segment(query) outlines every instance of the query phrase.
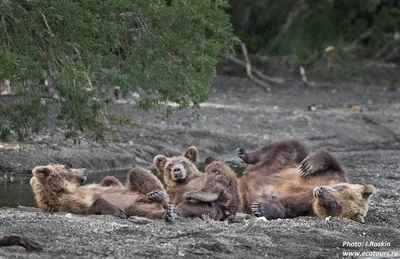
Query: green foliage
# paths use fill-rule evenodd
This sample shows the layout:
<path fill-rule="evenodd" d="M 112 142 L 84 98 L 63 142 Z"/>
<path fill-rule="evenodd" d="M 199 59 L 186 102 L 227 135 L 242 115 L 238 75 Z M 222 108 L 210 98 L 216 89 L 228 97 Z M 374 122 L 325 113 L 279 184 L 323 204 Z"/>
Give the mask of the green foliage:
<path fill-rule="evenodd" d="M 304 64 L 314 60 L 323 53 L 324 49 L 329 46 L 334 46 L 336 50 L 345 48 L 355 41 L 359 40 L 364 34 L 368 33 L 368 37 L 364 37 L 360 43 L 364 46 L 364 55 L 371 57 L 385 45 L 389 36 L 396 32 L 400 31 L 400 6 L 396 1 L 384 0 L 306 0 L 302 1 L 292 0 L 275 0 L 269 1 L 247 0 L 231 0 L 231 2 L 247 2 L 249 19 L 234 23 L 235 29 L 243 40 L 248 44 L 251 51 L 290 56 L 294 57 L 297 61 Z"/>
<path fill-rule="evenodd" d="M 9 121 L 3 126 L 17 133 L 19 140 L 23 140 L 26 133 L 39 131 L 46 121 L 46 114 L 48 106 L 56 106 L 58 111 L 57 122 L 67 128 L 66 136 L 77 139 L 80 133 L 95 140 L 103 140 L 107 130 L 105 106 L 111 101 L 110 97 L 114 87 L 118 86 L 123 96 L 135 91 L 140 96 L 135 103 L 136 107 L 142 109 L 151 109 L 167 102 L 176 102 L 182 108 L 192 105 L 196 106 L 208 98 L 209 88 L 216 74 L 216 56 L 231 54 L 237 39 L 233 36 L 229 16 L 225 11 L 227 4 L 227 0 L 206 0 L 198 1 L 176 0 L 166 2 L 162 0 L 120 0 L 108 1 L 92 0 L 78 1 L 38 0 L 0 1 L 0 16 L 4 18 L 0 28 L 0 82 L 6 79 L 10 80 L 13 89 L 21 101 L 1 106 L 0 116 Z M 52 89 L 45 85 L 44 80 L 50 76 L 54 82 Z"/>

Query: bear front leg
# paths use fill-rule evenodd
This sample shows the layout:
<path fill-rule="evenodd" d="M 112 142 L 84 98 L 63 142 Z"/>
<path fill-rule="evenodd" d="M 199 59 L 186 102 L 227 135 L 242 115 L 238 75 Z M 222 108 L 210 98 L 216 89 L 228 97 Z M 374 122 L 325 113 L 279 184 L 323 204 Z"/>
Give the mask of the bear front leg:
<path fill-rule="evenodd" d="M 225 217 L 222 215 L 220 215 L 214 205 L 211 203 L 196 202 L 190 201 L 184 201 L 176 206 L 175 211 L 178 216 L 185 217 L 198 217 L 203 219 L 207 217 L 211 219 L 217 220 L 221 220 Z"/>
<path fill-rule="evenodd" d="M 21 246 L 25 248 L 26 250 L 31 251 L 39 251 L 43 250 L 43 247 L 38 243 L 23 236 L 13 235 L 7 235 L 5 236 L 1 236 L 0 239 L 0 247 L 9 246 Z"/>
<path fill-rule="evenodd" d="M 199 191 L 197 192 L 188 192 L 183 195 L 183 198 L 187 200 L 194 200 L 204 202 L 211 202 L 215 201 L 219 198 L 219 194 L 218 193 L 203 191 Z"/>
<path fill-rule="evenodd" d="M 239 148 L 241 147 L 237 148 L 237 154 L 238 156 L 244 163 L 249 164 L 255 164 L 259 162 L 259 158 L 256 153 L 248 153 L 248 151 L 244 148 Z"/>
<path fill-rule="evenodd" d="M 250 152 L 243 148 L 238 148 L 237 152 L 240 158 L 245 162 L 249 164 L 256 164 L 260 163 L 263 165 L 273 165 L 281 167 L 295 163 L 300 163 L 303 159 L 307 157 L 309 150 L 304 144 L 297 140 L 284 140 L 282 141 L 274 142 L 266 145 L 254 151 Z"/>
<path fill-rule="evenodd" d="M 126 212 L 123 210 L 112 204 L 106 200 L 102 198 L 97 198 L 99 199 L 96 199 L 88 210 L 87 214 L 104 215 L 110 215 L 118 217 L 122 219 L 126 219 L 127 217 Z"/>
<path fill-rule="evenodd" d="M 309 177 L 318 174 L 322 174 L 331 172 L 336 174 L 345 180 L 346 174 L 343 168 L 338 160 L 331 155 L 331 154 L 324 150 L 319 150 L 309 155 L 300 163 L 299 170 L 299 177 Z"/>
<path fill-rule="evenodd" d="M 165 192 L 157 190 L 150 192 L 147 194 L 147 198 L 150 202 L 154 202 L 162 204 L 165 209 L 168 207 L 168 196 Z"/>
<path fill-rule="evenodd" d="M 271 202 L 265 202 L 261 203 L 257 202 L 254 202 L 251 207 L 253 214 L 257 217 L 264 217 L 269 220 L 273 219 L 284 218 L 285 218 L 285 212 L 283 208 L 279 205 L 275 203 Z"/>

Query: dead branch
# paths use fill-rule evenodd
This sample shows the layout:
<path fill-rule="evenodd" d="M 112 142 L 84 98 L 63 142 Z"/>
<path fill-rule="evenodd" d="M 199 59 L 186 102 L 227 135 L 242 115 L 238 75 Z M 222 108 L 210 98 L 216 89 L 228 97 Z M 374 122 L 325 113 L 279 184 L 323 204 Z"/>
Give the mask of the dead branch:
<path fill-rule="evenodd" d="M 375 59 L 375 60 L 384 58 L 385 54 L 387 54 L 390 47 L 397 46 L 398 43 L 400 43 L 400 39 L 396 38 L 395 38 L 389 41 L 374 55 L 373 59 Z M 393 53 L 393 50 L 390 52 Z M 385 55 L 387 56 L 391 55 L 389 54 L 390 55 Z M 395 47 L 394 49 L 396 49 Z"/>
<path fill-rule="evenodd" d="M 243 61 L 235 57 L 231 56 L 227 58 L 235 63 L 245 67 L 247 76 L 253 81 L 265 88 L 267 91 L 271 91 L 270 86 L 257 78 L 253 75 L 253 72 L 258 76 L 263 79 L 269 82 L 277 84 L 280 84 L 284 82 L 284 80 L 280 78 L 276 78 L 268 76 L 264 74 L 259 70 L 253 67 L 252 67 L 248 54 L 246 46 L 243 42 L 240 42 L 240 43 L 245 61 Z"/>
<path fill-rule="evenodd" d="M 371 33 L 371 29 L 370 29 L 365 32 L 358 38 L 351 43 L 351 44 L 346 47 L 345 47 L 342 49 L 346 52 L 350 52 L 356 49 L 358 44 L 362 41 L 370 37 Z"/>
<path fill-rule="evenodd" d="M 302 66 L 299 67 L 301 78 L 302 76 L 302 82 L 306 84 L 307 85 L 313 85 L 311 86 L 315 85 L 315 82 L 309 81 L 308 81 L 305 70 Z"/>
<path fill-rule="evenodd" d="M 298 14 L 301 9 L 303 4 L 303 0 L 297 0 L 294 4 L 287 18 L 283 27 L 284 32 L 285 31 L 291 26 L 293 18 Z"/>
<path fill-rule="evenodd" d="M 306 75 L 305 70 L 301 65 L 299 69 L 300 70 L 300 74 L 302 78 L 302 81 L 306 84 L 308 84 L 308 80 Z"/>

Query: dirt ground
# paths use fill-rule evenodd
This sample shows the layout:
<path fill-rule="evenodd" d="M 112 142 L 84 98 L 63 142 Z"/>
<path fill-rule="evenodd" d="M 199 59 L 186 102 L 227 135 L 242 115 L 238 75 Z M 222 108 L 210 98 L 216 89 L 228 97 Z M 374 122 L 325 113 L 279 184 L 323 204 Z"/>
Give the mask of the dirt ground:
<path fill-rule="evenodd" d="M 239 163 L 236 153 L 237 146 L 253 149 L 270 141 L 293 138 L 301 139 L 313 149 L 326 148 L 339 158 L 348 170 L 350 181 L 356 183 L 374 184 L 379 192 L 373 197 L 365 225 L 344 219 L 325 219 L 305 217 L 287 220 L 262 221 L 242 214 L 236 223 L 180 219 L 174 224 L 135 218 L 123 221 L 107 216 L 95 216 L 85 217 L 67 214 L 45 214 L 33 208 L 0 208 L 0 234 L 17 233 L 34 238 L 46 247 L 41 253 L 27 253 L 20 247 L 0 248 L 0 258 L 212 258 L 338 258 L 347 257 L 344 252 L 379 252 L 397 253 L 400 259 L 400 151 L 400 89 L 395 86 L 346 84 L 318 84 L 311 86 L 295 83 L 273 86 L 270 92 L 265 91 L 245 78 L 218 76 L 208 103 L 203 104 L 197 119 L 192 110 L 177 113 L 163 121 L 161 111 L 138 112 L 126 105 L 117 105 L 111 109 L 129 112 L 139 127 L 124 129 L 119 142 L 103 147 L 85 143 L 76 147 L 64 141 L 61 132 L 52 127 L 19 150 L 19 146 L 0 148 L 0 175 L 28 176 L 34 165 L 53 163 L 69 163 L 75 167 L 86 167 L 93 171 L 140 166 L 150 167 L 156 154 L 175 155 L 181 153 L 190 145 L 198 146 L 201 160 L 210 155 L 217 155 L 228 161 Z M 376 258 L 394 258 L 394 254 L 389 256 Z M 317 107 L 310 111 L 309 106 Z M 363 258 L 355 255 L 351 258 Z"/>

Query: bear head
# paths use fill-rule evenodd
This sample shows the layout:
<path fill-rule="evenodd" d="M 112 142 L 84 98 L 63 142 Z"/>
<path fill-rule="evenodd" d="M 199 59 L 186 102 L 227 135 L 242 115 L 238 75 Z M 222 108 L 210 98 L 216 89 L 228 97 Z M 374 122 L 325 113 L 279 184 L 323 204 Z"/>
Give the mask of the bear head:
<path fill-rule="evenodd" d="M 51 191 L 60 193 L 64 192 L 68 192 L 72 191 L 84 182 L 86 181 L 87 172 L 85 168 L 75 169 L 70 168 L 64 165 L 49 165 L 45 166 L 37 166 L 32 170 L 33 176 L 30 181 L 31 186 L 34 188 L 34 192 L 38 188 L 42 188 Z"/>
<path fill-rule="evenodd" d="M 320 186 L 313 189 L 314 202 L 313 205 L 314 211 L 317 216 L 324 217 L 330 216 L 335 217 L 339 217 L 351 219 L 359 222 L 364 223 L 364 218 L 368 210 L 368 203 L 371 197 L 376 191 L 375 187 L 372 185 L 366 185 L 343 183 L 339 183 L 331 186 Z"/>
<path fill-rule="evenodd" d="M 164 182 L 168 185 L 172 183 L 183 183 L 187 181 L 193 173 L 197 173 L 199 172 L 196 165 L 198 157 L 198 151 L 196 147 L 192 146 L 185 151 L 183 155 L 169 158 L 163 155 L 157 155 L 154 159 L 154 164 L 159 174 L 164 177 Z"/>

